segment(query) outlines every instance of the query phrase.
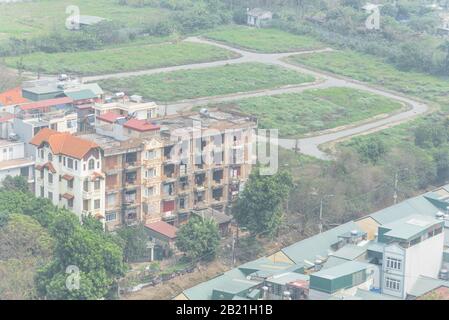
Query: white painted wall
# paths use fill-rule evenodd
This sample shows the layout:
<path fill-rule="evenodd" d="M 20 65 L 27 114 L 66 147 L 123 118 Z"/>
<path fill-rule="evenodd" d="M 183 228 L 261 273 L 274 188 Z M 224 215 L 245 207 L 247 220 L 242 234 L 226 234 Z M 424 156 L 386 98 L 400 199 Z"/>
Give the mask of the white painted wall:
<path fill-rule="evenodd" d="M 406 282 L 405 291 L 409 292 L 411 288 L 416 282 L 420 275 L 434 278 L 438 278 L 439 273 L 442 263 L 442 257 L 444 245 L 444 234 L 440 232 L 440 234 L 425 240 L 418 244 L 407 249 L 406 252 L 405 283 Z"/>

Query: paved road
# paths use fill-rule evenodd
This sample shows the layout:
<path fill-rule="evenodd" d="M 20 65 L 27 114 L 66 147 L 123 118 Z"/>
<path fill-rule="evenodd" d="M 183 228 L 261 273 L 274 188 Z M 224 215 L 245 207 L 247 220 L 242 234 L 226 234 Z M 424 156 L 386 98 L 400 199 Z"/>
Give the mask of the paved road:
<path fill-rule="evenodd" d="M 170 114 L 196 106 L 228 102 L 244 98 L 301 92 L 306 89 L 316 88 L 345 87 L 362 90 L 400 101 L 408 105 L 408 110 L 388 117 L 337 131 L 299 139 L 298 144 L 301 153 L 323 159 L 327 159 L 331 157 L 319 149 L 320 145 L 357 135 L 379 131 L 407 121 L 428 111 L 428 106 L 421 102 L 405 96 L 401 94 L 375 87 L 353 80 L 310 69 L 304 66 L 292 65 L 282 59 L 292 55 L 318 53 L 333 50 L 329 48 L 318 50 L 283 53 L 268 54 L 252 52 L 236 48 L 220 43 L 196 37 L 192 37 L 185 40 L 186 41 L 209 44 L 241 54 L 239 58 L 228 60 L 171 67 L 88 77 L 82 79 L 86 82 L 90 82 L 113 78 L 117 78 L 170 72 L 178 70 L 198 69 L 249 62 L 256 62 L 276 65 L 313 76 L 318 80 L 314 83 L 259 91 L 240 93 L 216 97 L 208 97 L 181 101 L 163 106 L 163 112 Z M 281 139 L 278 144 L 285 148 L 294 149 L 297 141 L 293 139 Z"/>

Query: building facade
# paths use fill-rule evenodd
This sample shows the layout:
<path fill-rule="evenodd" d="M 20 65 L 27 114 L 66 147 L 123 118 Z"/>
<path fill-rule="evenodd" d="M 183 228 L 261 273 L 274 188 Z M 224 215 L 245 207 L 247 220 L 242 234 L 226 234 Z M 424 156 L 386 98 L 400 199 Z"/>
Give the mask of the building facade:
<path fill-rule="evenodd" d="M 78 138 L 69 133 L 62 133 L 46 128 L 38 132 L 38 134 L 29 142 L 36 147 L 35 164 L 36 174 L 35 193 L 37 197 L 49 198 L 53 204 L 73 211 L 80 218 L 87 215 L 91 215 L 101 219 L 105 219 L 105 180 L 102 167 L 103 158 L 102 151 L 96 143 Z"/>

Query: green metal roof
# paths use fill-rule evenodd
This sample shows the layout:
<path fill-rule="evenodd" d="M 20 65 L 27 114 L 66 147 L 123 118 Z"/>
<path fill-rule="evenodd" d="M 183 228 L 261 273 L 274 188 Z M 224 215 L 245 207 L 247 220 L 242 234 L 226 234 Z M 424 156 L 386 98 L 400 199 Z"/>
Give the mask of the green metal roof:
<path fill-rule="evenodd" d="M 334 267 L 339 265 L 343 263 L 350 261 L 347 259 L 333 256 L 329 256 L 329 257 L 325 263 L 323 265 L 322 269 L 326 269 Z"/>
<path fill-rule="evenodd" d="M 285 273 L 287 271 L 293 271 L 301 268 L 303 265 L 297 265 L 279 261 L 280 262 L 275 262 L 265 257 L 246 263 L 237 268 L 247 275 L 255 273 L 258 273 L 259 276 L 268 276 L 281 273 Z"/>
<path fill-rule="evenodd" d="M 420 215 L 411 215 L 406 217 L 387 224 L 381 227 L 390 230 L 386 232 L 385 231 L 384 235 L 393 238 L 405 240 L 409 240 L 415 237 L 424 232 L 433 225 L 442 224 L 444 222 L 431 217 Z"/>
<path fill-rule="evenodd" d="M 307 275 L 293 272 L 289 272 L 287 273 L 281 274 L 271 277 L 273 278 L 267 279 L 267 283 L 272 283 L 282 285 L 284 285 L 288 283 L 300 280 L 303 281 L 309 281 L 309 276 Z"/>
<path fill-rule="evenodd" d="M 420 276 L 408 293 L 410 295 L 417 297 L 419 297 L 433 290 L 443 286 L 448 287 L 449 287 L 449 282 L 443 280 L 431 278 L 423 276 Z"/>
<path fill-rule="evenodd" d="M 343 247 L 337 251 L 332 254 L 332 256 L 349 260 L 354 260 L 366 253 L 368 247 L 364 246 L 359 246 L 351 244 L 348 244 Z"/>
<path fill-rule="evenodd" d="M 349 222 L 327 231 L 304 240 L 283 249 L 281 251 L 297 264 L 305 264 L 307 260 L 313 264 L 317 257 L 317 256 L 326 257 L 331 253 L 330 247 L 339 241 L 339 236 L 349 231 L 355 230 L 362 231 L 353 221 Z"/>
<path fill-rule="evenodd" d="M 370 291 L 361 289 L 358 288 L 355 294 L 355 296 L 360 298 L 363 300 L 400 300 L 399 298 L 388 295 Z"/>
<path fill-rule="evenodd" d="M 330 268 L 321 270 L 310 275 L 310 277 L 316 277 L 328 279 L 330 280 L 338 278 L 343 276 L 352 274 L 366 269 L 370 267 L 370 264 L 362 262 L 356 261 L 346 261 L 348 262 Z"/>
<path fill-rule="evenodd" d="M 74 100 L 81 100 L 92 99 L 97 97 L 93 91 L 89 89 L 86 89 L 78 91 L 65 92 L 65 94 L 66 96 L 71 98 Z"/>

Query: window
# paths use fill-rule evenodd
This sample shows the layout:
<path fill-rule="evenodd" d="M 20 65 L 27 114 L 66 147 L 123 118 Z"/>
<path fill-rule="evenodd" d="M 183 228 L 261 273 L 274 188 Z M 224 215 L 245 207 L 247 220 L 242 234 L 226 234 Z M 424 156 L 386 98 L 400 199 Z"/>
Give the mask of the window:
<path fill-rule="evenodd" d="M 154 193 L 155 190 L 154 187 L 149 187 L 151 188 L 146 188 L 145 191 L 145 196 L 149 197 L 154 195 L 155 191 Z"/>
<path fill-rule="evenodd" d="M 90 191 L 89 190 L 89 182 L 86 178 L 86 180 L 84 180 L 83 185 L 83 190 L 86 192 Z"/>
<path fill-rule="evenodd" d="M 113 207 L 115 205 L 116 201 L 116 194 L 108 194 L 107 197 L 106 202 L 107 200 L 107 204 L 109 207 Z"/>
<path fill-rule="evenodd" d="M 68 181 L 67 182 L 67 187 L 70 189 L 74 188 L 73 187 L 73 179 Z"/>
<path fill-rule="evenodd" d="M 83 200 L 83 210 L 85 211 L 89 211 L 89 200 Z"/>
<path fill-rule="evenodd" d="M 53 174 L 49 173 L 48 174 L 48 181 L 51 185 L 53 182 Z"/>
<path fill-rule="evenodd" d="M 52 192 L 48 192 L 48 200 L 49 198 L 52 202 L 53 200 L 53 193 Z"/>
<path fill-rule="evenodd" d="M 41 170 L 40 173 L 40 178 L 43 179 L 44 179 L 44 170 Z"/>
<path fill-rule="evenodd" d="M 66 157 L 63 157 L 63 165 L 66 166 Z"/>
<path fill-rule="evenodd" d="M 95 161 L 92 159 L 90 159 L 88 163 L 88 166 L 89 170 L 94 170 L 95 168 Z"/>
<path fill-rule="evenodd" d="M 69 158 L 67 160 L 67 167 L 71 169 L 73 169 L 74 164 L 73 163 L 73 159 Z"/>
<path fill-rule="evenodd" d="M 75 165 L 75 170 L 78 170 L 78 162 L 76 159 L 74 163 Z"/>
<path fill-rule="evenodd" d="M 100 180 L 96 180 L 94 183 L 94 188 L 95 190 L 99 190 L 101 186 L 101 182 Z"/>
<path fill-rule="evenodd" d="M 57 128 L 57 123 L 53 123 L 55 124 L 51 124 L 50 127 L 52 130 L 57 131 L 58 131 Z"/>
<path fill-rule="evenodd" d="M 154 168 L 152 168 L 146 171 L 146 178 L 152 178 L 156 176 L 156 169 Z"/>
<path fill-rule="evenodd" d="M 58 156 L 59 163 L 63 162 L 62 161 L 62 156 Z"/>
<path fill-rule="evenodd" d="M 73 208 L 74 199 L 72 198 L 73 199 L 69 199 L 68 202 L 68 206 L 69 208 Z"/>
<path fill-rule="evenodd" d="M 154 159 L 156 156 L 156 151 L 154 150 L 149 150 L 151 151 L 147 151 L 147 159 L 150 160 Z"/>
<path fill-rule="evenodd" d="M 51 153 L 48 153 L 48 161 L 52 161 L 53 159 L 53 157 Z"/>
<path fill-rule="evenodd" d="M 396 291 L 400 291 L 400 287 L 401 281 L 396 279 L 388 278 L 387 276 L 385 284 L 386 288 L 392 290 Z"/>
<path fill-rule="evenodd" d="M 97 161 L 97 169 L 101 168 L 100 167 L 100 161 Z"/>
<path fill-rule="evenodd" d="M 94 199 L 94 209 L 100 209 L 101 204 L 101 200 L 100 199 L 96 199 L 95 201 Z"/>
<path fill-rule="evenodd" d="M 394 258 L 388 257 L 387 258 L 387 268 L 391 269 L 400 270 L 401 270 L 402 264 L 402 260 Z"/>
<path fill-rule="evenodd" d="M 107 213 L 106 216 L 106 220 L 107 222 L 116 221 L 117 219 L 117 215 L 114 211 L 114 213 Z"/>
<path fill-rule="evenodd" d="M 42 148 L 40 151 L 40 158 L 43 159 L 44 159 L 44 151 Z M 6 149 L 5 150 L 6 152 Z"/>
<path fill-rule="evenodd" d="M 186 209 L 187 199 L 185 198 L 179 198 L 179 208 L 182 209 Z"/>

